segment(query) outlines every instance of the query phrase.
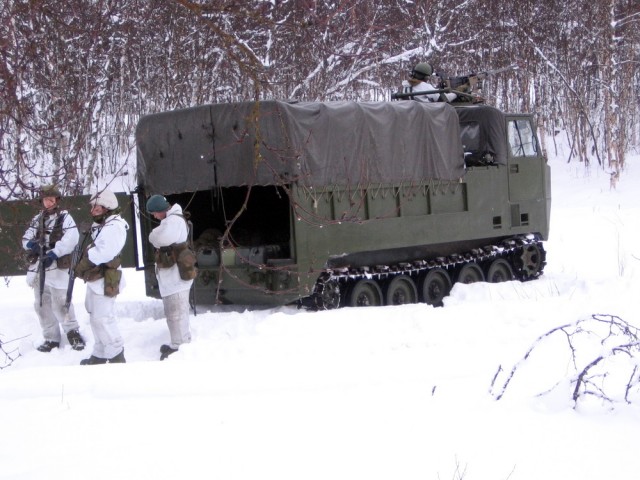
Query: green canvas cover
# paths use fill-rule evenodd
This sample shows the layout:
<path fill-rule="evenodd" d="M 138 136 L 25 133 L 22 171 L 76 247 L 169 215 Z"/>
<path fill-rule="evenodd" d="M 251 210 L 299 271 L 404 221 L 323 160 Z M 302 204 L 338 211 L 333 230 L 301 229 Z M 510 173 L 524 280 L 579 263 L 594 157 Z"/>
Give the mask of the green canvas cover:
<path fill-rule="evenodd" d="M 504 114 L 499 110 L 494 107 L 484 105 L 463 106 L 456 108 L 464 134 L 464 141 L 469 144 L 464 150 L 483 155 L 488 153 L 493 156 L 495 163 L 499 165 L 507 165 L 506 134 L 506 124 Z"/>
<path fill-rule="evenodd" d="M 251 185 L 280 185 L 294 182 L 313 187 L 340 185 L 365 185 L 373 183 L 396 183 L 417 182 L 429 179 L 456 181 L 464 175 L 464 162 L 457 115 L 454 108 L 446 103 L 396 102 L 290 102 L 273 100 L 209 105 L 144 116 L 139 122 L 136 133 L 139 182 L 151 193 L 169 194 L 220 187 Z"/>

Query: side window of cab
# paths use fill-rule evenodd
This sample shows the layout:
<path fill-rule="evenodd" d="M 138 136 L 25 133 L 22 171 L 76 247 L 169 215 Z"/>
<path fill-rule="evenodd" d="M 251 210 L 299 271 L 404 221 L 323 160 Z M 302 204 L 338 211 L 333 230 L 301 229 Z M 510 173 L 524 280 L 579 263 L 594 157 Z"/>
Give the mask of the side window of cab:
<path fill-rule="evenodd" d="M 539 155 L 539 149 L 536 136 L 535 137 L 534 131 L 529 119 L 525 118 L 520 119 L 509 119 L 507 125 L 507 129 L 510 152 L 511 157 L 534 157 Z"/>

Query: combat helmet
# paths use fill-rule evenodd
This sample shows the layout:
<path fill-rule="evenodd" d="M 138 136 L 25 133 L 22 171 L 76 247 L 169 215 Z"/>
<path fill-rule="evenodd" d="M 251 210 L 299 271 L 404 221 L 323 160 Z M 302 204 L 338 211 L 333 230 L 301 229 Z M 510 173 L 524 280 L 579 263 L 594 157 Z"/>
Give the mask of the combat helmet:
<path fill-rule="evenodd" d="M 419 62 L 421 63 L 416 64 L 411 73 L 411 77 L 419 80 L 423 80 L 426 78 L 431 76 L 433 72 L 432 66 L 428 63 L 424 62 Z"/>
<path fill-rule="evenodd" d="M 52 184 L 53 185 L 48 185 L 42 186 L 40 190 L 39 195 L 41 199 L 49 197 L 54 197 L 59 200 L 62 196 L 60 191 L 56 186 Z"/>
<path fill-rule="evenodd" d="M 116 210 L 118 207 L 118 201 L 116 196 L 111 190 L 105 189 L 100 191 L 92 196 L 89 203 L 92 207 L 97 206 L 101 206 L 107 210 L 110 211 Z"/>

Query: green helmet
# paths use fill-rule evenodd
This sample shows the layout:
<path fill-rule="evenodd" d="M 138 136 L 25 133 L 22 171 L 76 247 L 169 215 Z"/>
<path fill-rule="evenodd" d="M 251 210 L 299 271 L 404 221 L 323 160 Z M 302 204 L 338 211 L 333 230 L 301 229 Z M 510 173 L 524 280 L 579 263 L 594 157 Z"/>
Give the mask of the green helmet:
<path fill-rule="evenodd" d="M 421 80 L 432 75 L 433 71 L 432 66 L 428 63 L 422 62 L 419 63 L 413 68 L 411 76 L 420 80 Z"/>
<path fill-rule="evenodd" d="M 41 187 L 40 192 L 40 198 L 55 197 L 56 199 L 60 199 L 62 195 L 61 194 L 60 190 L 54 185 L 46 185 Z"/>

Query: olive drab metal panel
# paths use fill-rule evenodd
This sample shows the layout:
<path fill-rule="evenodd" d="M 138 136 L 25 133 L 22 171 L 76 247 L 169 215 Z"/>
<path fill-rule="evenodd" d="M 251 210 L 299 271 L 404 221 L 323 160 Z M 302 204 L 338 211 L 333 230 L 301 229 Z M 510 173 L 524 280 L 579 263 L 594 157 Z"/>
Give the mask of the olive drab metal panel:
<path fill-rule="evenodd" d="M 31 220 L 39 211 L 41 207 L 39 199 L 20 200 L 0 202 L 0 275 L 7 276 L 22 275 L 26 273 L 26 256 L 22 247 L 22 236 L 28 227 Z M 89 205 L 90 195 L 70 197 L 63 197 L 60 202 L 61 208 L 70 212 L 74 219 L 80 231 L 86 231 L 92 224 Z M 122 267 L 135 267 L 134 258 L 133 225 L 130 196 L 126 193 L 118 192 L 116 196 L 120 205 L 122 217 L 126 220 L 130 227 L 126 244 L 122 254 Z"/>
<path fill-rule="evenodd" d="M 539 146 L 532 117 L 525 115 L 507 115 L 506 120 L 507 146 L 508 150 L 509 192 L 509 199 L 511 206 L 511 224 L 513 228 L 524 227 L 531 225 L 544 226 L 538 230 L 546 237 L 548 233 L 549 214 L 547 209 L 540 207 L 550 204 L 550 193 L 547 181 L 538 181 L 550 177 L 549 168 Z"/>

